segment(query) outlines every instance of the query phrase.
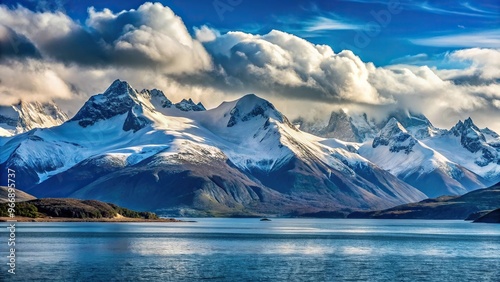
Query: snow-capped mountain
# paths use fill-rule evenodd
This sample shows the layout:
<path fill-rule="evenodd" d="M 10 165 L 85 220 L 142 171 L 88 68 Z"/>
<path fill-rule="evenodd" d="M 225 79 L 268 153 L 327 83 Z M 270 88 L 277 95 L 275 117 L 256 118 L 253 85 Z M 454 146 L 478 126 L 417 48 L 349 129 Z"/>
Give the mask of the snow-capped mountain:
<path fill-rule="evenodd" d="M 374 120 L 369 120 L 367 114 L 352 114 L 348 115 L 343 109 L 338 111 L 333 111 L 330 116 L 328 123 L 323 124 L 319 121 L 308 122 L 301 118 L 294 120 L 294 124 L 297 124 L 301 130 L 318 136 L 337 139 L 350 142 L 362 142 L 368 139 L 373 138 L 378 130 Z"/>
<path fill-rule="evenodd" d="M 434 126 L 423 114 L 415 113 L 409 110 L 399 109 L 389 114 L 387 119 L 386 119 L 381 123 L 377 126 L 381 129 L 393 118 L 397 120 L 412 136 L 420 140 L 425 138 L 432 137 L 445 132 L 445 130 L 439 129 Z"/>
<path fill-rule="evenodd" d="M 127 82 L 115 81 L 104 93 L 91 97 L 72 119 L 49 130 L 37 129 L 9 138 L 2 148 L 0 159 L 1 166 L 15 169 L 20 176 L 18 186 L 39 197 L 71 197 L 103 200 L 136 209 L 155 210 L 184 214 L 252 214 L 271 213 L 276 214 L 343 209 L 366 209 L 388 207 L 425 198 L 424 194 L 358 155 L 346 146 L 302 132 L 295 127 L 271 103 L 254 95 L 247 95 L 236 101 L 222 103 L 219 107 L 206 111 L 174 106 L 162 92 L 151 90 L 136 91 Z M 187 99 L 184 104 L 200 106 Z"/>
<path fill-rule="evenodd" d="M 382 128 L 386 125 L 388 121 L 394 118 L 398 121 L 417 139 L 424 139 L 445 132 L 445 130 L 436 128 L 432 124 L 424 115 L 416 113 L 403 109 L 399 109 L 389 113 L 387 117 L 378 122 L 374 119 L 369 117 L 366 113 L 347 113 L 345 110 L 333 111 L 327 123 L 320 120 L 308 121 L 303 118 L 295 119 L 294 123 L 299 125 L 300 129 L 315 135 L 328 138 L 333 138 L 349 142 L 364 142 L 373 139 Z"/>
<path fill-rule="evenodd" d="M 360 154 L 401 179 L 417 188 L 423 192 L 429 197 L 435 197 L 443 195 L 459 195 L 475 189 L 481 188 L 486 186 L 488 182 L 480 176 L 460 165 L 451 161 L 435 150 L 427 146 L 412 135 L 397 119 L 393 117 L 372 141 L 366 142 L 357 150 Z"/>
<path fill-rule="evenodd" d="M 143 90 L 139 92 L 131 87 L 128 83 L 116 79 L 111 85 L 103 94 L 92 96 L 70 121 L 78 121 L 78 124 L 84 127 L 91 125 L 101 120 L 104 120 L 127 113 L 127 121 L 124 127 L 131 127 L 135 129 L 133 122 L 142 125 L 147 122 L 147 118 L 145 118 L 140 114 L 145 110 L 153 112 L 159 111 L 164 112 L 173 106 L 182 111 L 201 111 L 206 110 L 201 103 L 195 104 L 191 99 L 187 100 L 183 99 L 180 103 L 174 104 L 166 97 L 162 91 L 154 89 L 152 90 Z"/>
<path fill-rule="evenodd" d="M 176 104 L 175 103 L 175 107 L 183 111 L 204 111 L 206 110 L 202 103 L 200 102 L 197 104 L 195 104 L 191 99 L 185 100 L 187 99 L 183 99 L 182 101 Z"/>
<path fill-rule="evenodd" d="M 470 119 L 459 123 L 450 130 L 437 129 L 425 116 L 406 111 L 395 111 L 382 126 L 366 115 L 348 114 L 343 111 L 332 113 L 327 125 L 316 127 L 325 136 L 336 136 L 346 140 L 320 137 L 301 131 L 313 125 L 304 121 L 293 124 L 268 101 L 251 94 L 209 110 L 189 99 L 174 104 L 160 89 L 138 91 L 125 82 L 117 80 L 103 93 L 91 97 L 72 119 L 55 126 L 50 123 L 35 123 L 33 116 L 24 114 L 25 132 L 1 139 L 0 169 L 11 168 L 16 170 L 17 186 L 38 197 L 72 197 L 108 201 L 134 209 L 159 211 L 172 214 L 194 215 L 293 214 L 344 209 L 378 209 L 446 194 L 460 194 L 500 181 L 500 136 L 489 129 L 478 129 Z M 59 121 L 59 110 L 45 111 L 38 106 L 37 115 L 43 112 Z"/>
<path fill-rule="evenodd" d="M 467 118 L 464 122 L 460 121 L 451 129 L 433 137 L 421 140 L 427 145 L 433 148 L 452 161 L 458 163 L 493 183 L 500 181 L 500 140 L 495 132 L 488 129 L 480 130 L 474 123 L 471 118 Z"/>
<path fill-rule="evenodd" d="M 480 129 L 469 119 L 463 122 L 460 121 L 450 130 L 436 128 L 424 115 L 401 109 L 392 112 L 381 122 L 376 122 L 365 115 L 349 114 L 345 112 L 333 112 L 327 125 L 321 125 L 321 122 L 308 122 L 303 119 L 299 120 L 300 128 L 304 130 L 320 136 L 333 137 L 350 142 L 364 142 L 358 145 L 350 143 L 351 148 L 360 147 L 359 153 L 376 164 L 423 191 L 430 196 L 437 196 L 445 194 L 460 194 L 470 190 L 487 186 L 500 181 L 500 136 L 488 128 Z M 365 131 L 364 135 L 356 134 Z M 437 174 L 442 176 L 431 176 Z"/>
<path fill-rule="evenodd" d="M 67 115 L 61 110 L 58 107 L 55 103 L 51 102 L 42 103 L 36 102 L 22 102 L 11 106 L 0 106 L 0 136 L 10 136 L 31 130 L 35 128 L 45 128 L 60 125 L 68 119 Z"/>

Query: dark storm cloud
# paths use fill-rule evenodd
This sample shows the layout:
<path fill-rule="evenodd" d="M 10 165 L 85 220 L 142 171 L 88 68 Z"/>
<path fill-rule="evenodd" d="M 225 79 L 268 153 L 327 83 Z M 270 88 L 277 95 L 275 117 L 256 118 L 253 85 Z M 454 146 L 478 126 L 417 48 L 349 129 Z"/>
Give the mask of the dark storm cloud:
<path fill-rule="evenodd" d="M 17 57 L 20 58 L 26 57 L 35 58 L 39 58 L 40 54 L 37 49 L 31 41 L 24 36 L 16 33 L 15 31 L 10 28 L 0 24 L 0 61 L 7 58 Z"/>
<path fill-rule="evenodd" d="M 65 63 L 74 63 L 82 65 L 103 65 L 112 63 L 112 57 L 110 53 L 103 44 L 99 44 L 99 37 L 79 27 L 68 32 L 65 36 L 53 38 L 53 39 L 42 43 L 40 47 L 45 55 L 58 61 Z"/>
<path fill-rule="evenodd" d="M 13 9 L 0 5 L 0 24 L 31 40 L 44 58 L 67 64 L 75 64 L 83 66 L 101 67 L 111 65 L 138 68 L 150 67 L 168 73 L 188 73 L 210 68 L 211 64 L 210 58 L 201 44 L 192 38 L 181 19 L 174 14 L 171 9 L 158 3 L 145 3 L 136 10 L 124 11 L 116 14 L 106 9 L 102 11 L 96 11 L 90 7 L 86 25 L 82 25 L 74 21 L 62 12 L 35 12 L 19 6 Z"/>

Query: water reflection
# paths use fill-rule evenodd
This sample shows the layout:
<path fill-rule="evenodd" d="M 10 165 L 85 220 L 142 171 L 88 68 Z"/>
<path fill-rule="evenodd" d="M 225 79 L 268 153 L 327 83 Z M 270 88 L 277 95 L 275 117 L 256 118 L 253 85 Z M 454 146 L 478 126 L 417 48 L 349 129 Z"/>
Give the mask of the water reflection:
<path fill-rule="evenodd" d="M 461 221 L 358 220 L 302 219 L 275 219 L 271 222 L 260 222 L 256 219 L 197 219 L 197 222 L 175 223 L 21 223 L 18 230 L 19 246 L 19 266 L 22 270 L 21 281 L 39 280 L 44 281 L 115 281 L 195 281 L 203 279 L 212 279 L 216 281 L 235 281 L 235 277 L 245 281 L 261 280 L 312 281 L 364 280 L 377 281 L 376 276 L 381 281 L 453 281 L 458 280 L 475 281 L 497 281 L 500 276 L 500 225 L 479 225 Z M 4 257 L 8 254 L 1 248 L 0 257 Z"/>

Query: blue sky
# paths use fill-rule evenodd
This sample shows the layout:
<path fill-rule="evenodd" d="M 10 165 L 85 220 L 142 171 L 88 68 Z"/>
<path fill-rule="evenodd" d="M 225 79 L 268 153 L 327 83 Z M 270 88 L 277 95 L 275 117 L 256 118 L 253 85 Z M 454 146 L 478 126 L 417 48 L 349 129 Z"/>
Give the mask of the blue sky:
<path fill-rule="evenodd" d="M 327 118 L 330 112 L 339 108 L 381 116 L 392 110 L 404 109 L 425 114 L 438 126 L 449 127 L 470 116 L 482 126 L 491 126 L 500 132 L 500 119 L 496 118 L 500 110 L 500 7 L 498 0 L 474 1 L 380 1 L 354 0 L 322 1 L 216 0 L 198 1 L 172 0 L 155 3 L 139 1 L 33 1 L 3 1 L 0 5 L 0 103 L 14 103 L 20 100 L 63 100 L 73 114 L 93 94 L 102 92 L 115 79 L 126 80 L 139 89 L 161 88 L 175 102 L 187 97 L 202 102 L 209 108 L 217 106 L 221 101 L 235 99 L 246 93 L 254 93 L 272 102 L 291 118 L 304 114 L 303 108 L 306 102 L 310 118 Z"/>
<path fill-rule="evenodd" d="M 442 57 L 447 52 L 467 47 L 500 47 L 500 4 L 497 0 L 475 1 L 370 1 L 366 0 L 320 1 L 296 0 L 288 1 L 250 0 L 217 0 L 197 1 L 172 0 L 159 2 L 169 7 L 182 18 L 188 28 L 206 25 L 224 32 L 238 30 L 253 33 L 264 34 L 273 29 L 277 29 L 294 34 L 316 44 L 327 44 L 337 52 L 343 49 L 350 49 L 364 61 L 370 61 L 379 66 L 397 63 L 426 64 L 443 65 Z M 137 8 L 144 1 L 63 1 L 36 1 L 2 1 L 12 7 L 19 4 L 34 10 L 62 10 L 74 19 L 84 23 L 87 16 L 87 7 L 94 6 L 98 11 L 107 8 L 115 12 Z"/>

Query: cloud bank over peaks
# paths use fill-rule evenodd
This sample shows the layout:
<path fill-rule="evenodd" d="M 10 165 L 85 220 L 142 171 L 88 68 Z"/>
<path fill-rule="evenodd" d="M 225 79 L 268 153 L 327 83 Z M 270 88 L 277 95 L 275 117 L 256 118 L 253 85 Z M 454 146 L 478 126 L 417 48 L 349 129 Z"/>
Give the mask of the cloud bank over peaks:
<path fill-rule="evenodd" d="M 392 101 L 379 95 L 368 81 L 369 73 L 375 68 L 372 63 L 366 64 L 357 56 L 350 51 L 345 50 L 337 54 L 327 45 L 316 45 L 294 35 L 273 29 L 267 35 L 256 35 L 240 32 L 230 32 L 216 37 L 211 41 L 204 43 L 207 49 L 213 55 L 214 63 L 222 72 L 224 81 L 235 87 L 241 86 L 254 92 L 271 92 L 278 95 L 285 95 L 294 98 L 333 102 L 355 102 L 371 104 L 382 104 Z M 251 85 L 252 89 L 247 88 Z"/>
<path fill-rule="evenodd" d="M 27 37 L 38 49 L 45 59 L 66 63 L 92 67 L 101 67 L 109 65 L 128 67 L 144 67 L 153 68 L 165 73 L 190 73 L 211 68 L 211 59 L 199 41 L 192 38 L 183 22 L 170 8 L 158 3 L 145 3 L 136 10 L 122 11 L 118 13 L 114 13 L 108 9 L 97 11 L 91 6 L 88 10 L 88 18 L 85 25 L 79 24 L 61 12 L 34 12 L 21 6 L 11 10 L 5 6 L 0 6 L 0 25 L 6 26 Z"/>
<path fill-rule="evenodd" d="M 500 81 L 499 49 L 487 48 L 471 48 L 450 52 L 446 57 L 452 67 L 448 69 L 400 64 L 378 68 L 372 63 L 363 61 L 350 50 L 332 50 L 331 46 L 315 44 L 295 35 L 277 30 L 272 30 L 266 34 L 252 34 L 239 31 L 221 32 L 207 25 L 190 28 L 170 8 L 158 3 L 144 3 L 136 9 L 117 12 L 106 9 L 100 10 L 90 7 L 85 22 L 76 21 L 62 12 L 35 12 L 21 6 L 14 7 L 0 6 L 0 102 L 9 104 L 20 100 L 33 100 L 68 99 L 67 105 L 74 113 L 90 95 L 101 92 L 117 78 L 129 81 L 134 87 L 163 89 L 174 100 L 191 97 L 210 107 L 216 106 L 222 100 L 249 93 L 255 93 L 271 101 L 292 117 L 304 112 L 304 102 L 310 108 L 317 106 L 323 110 L 310 109 L 317 113 L 336 107 L 384 114 L 394 108 L 405 108 L 424 113 L 438 126 L 447 127 L 469 116 L 473 116 L 474 120 L 500 131 L 500 121 L 492 125 L 491 116 L 497 115 L 500 107 Z"/>

